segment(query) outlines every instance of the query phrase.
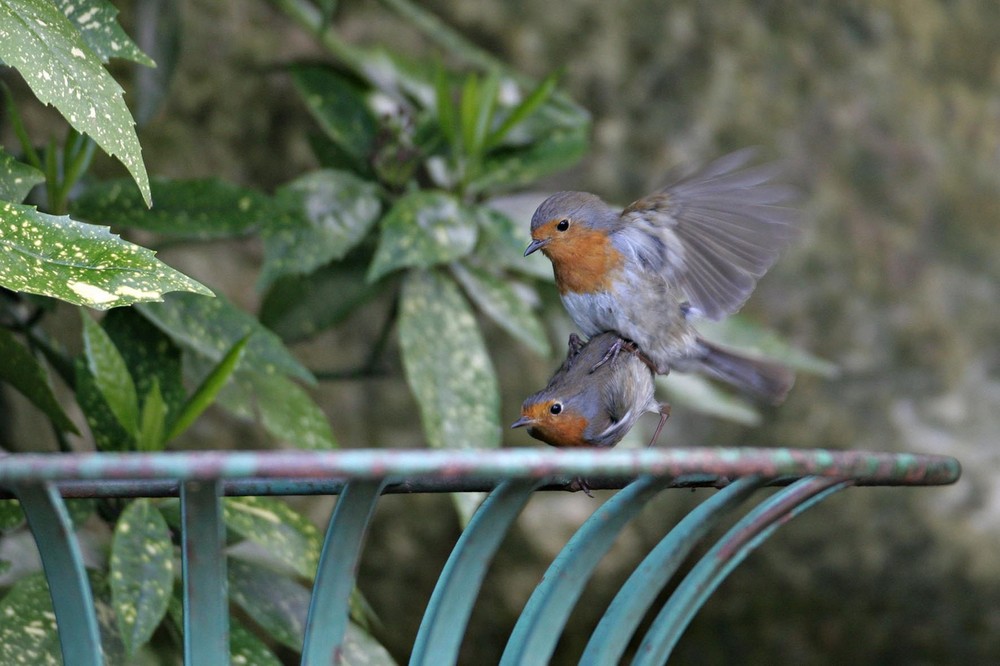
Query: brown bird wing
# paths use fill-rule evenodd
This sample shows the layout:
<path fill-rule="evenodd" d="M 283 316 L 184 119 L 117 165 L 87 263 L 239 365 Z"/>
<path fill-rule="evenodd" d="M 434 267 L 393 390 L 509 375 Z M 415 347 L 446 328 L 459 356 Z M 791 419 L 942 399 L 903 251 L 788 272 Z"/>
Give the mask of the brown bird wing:
<path fill-rule="evenodd" d="M 614 232 L 618 244 L 636 259 L 642 267 L 660 273 L 668 283 L 680 288 L 695 314 L 715 321 L 739 309 L 753 290 L 758 279 L 773 265 L 780 251 L 792 237 L 796 228 L 797 210 L 781 205 L 793 198 L 791 188 L 771 182 L 777 170 L 773 165 L 744 168 L 755 152 L 750 148 L 722 157 L 698 171 L 627 207 L 621 214 L 621 226 Z"/>

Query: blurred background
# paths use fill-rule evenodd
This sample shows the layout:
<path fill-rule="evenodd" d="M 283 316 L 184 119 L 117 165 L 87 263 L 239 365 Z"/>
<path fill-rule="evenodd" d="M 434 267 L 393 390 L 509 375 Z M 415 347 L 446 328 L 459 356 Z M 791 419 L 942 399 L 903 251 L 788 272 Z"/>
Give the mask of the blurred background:
<path fill-rule="evenodd" d="M 476 44 L 536 80 L 561 69 L 560 86 L 593 115 L 592 149 L 576 167 L 536 184 L 539 192 L 583 188 L 624 205 L 662 185 L 670 167 L 701 162 L 745 145 L 760 145 L 763 158 L 783 160 L 802 197 L 803 233 L 760 284 L 741 314 L 838 367 L 836 376 L 801 375 L 784 406 L 764 409 L 757 425 L 739 424 L 676 408 L 660 439 L 660 446 L 791 446 L 948 454 L 963 462 L 963 479 L 950 488 L 849 490 L 811 510 L 782 529 L 734 572 L 697 617 L 677 649 L 677 663 L 1000 663 L 1000 345 L 1000 5 L 993 0 L 852 3 L 740 2 L 479 2 L 436 0 L 423 5 Z M 166 105 L 139 130 L 144 157 L 151 174 L 189 178 L 214 176 L 269 190 L 314 167 L 306 136 L 312 122 L 281 65 L 328 58 L 305 33 L 263 2 L 190 0 L 182 4 L 178 65 Z M 359 582 L 386 629 L 378 637 L 404 661 L 427 598 L 459 529 L 445 497 L 388 497 L 381 502 Z M 467 663 L 495 662 L 524 602 L 556 550 L 605 497 L 557 493 L 534 498 L 492 569 L 463 650 Z M 342 447 L 423 447 L 420 418 L 392 345 L 379 375 L 325 382 L 314 392 Z M 600 566 L 597 586 L 583 599 L 555 661 L 572 664 L 618 584 L 672 524 L 711 490 L 668 492 L 651 504 Z M 260 306 L 254 284 L 263 253 L 258 241 L 246 240 L 161 250 L 160 257 L 255 312 Z M 502 422 L 516 419 L 522 398 L 544 385 L 558 360 L 539 356 L 482 322 L 502 390 Z M 342 2 L 334 19 L 342 38 L 426 57 L 432 47 L 404 22 L 375 2 Z M 352 367 L 382 322 L 378 306 L 293 350 L 314 371 Z M 188 436 L 201 445 L 255 445 L 256 430 L 218 413 Z M 557 351 L 571 329 L 556 299 L 548 298 L 543 314 Z M 506 446 L 541 446 L 520 430 L 504 434 Z M 325 520 L 330 503 L 310 508 L 316 520 Z M 634 441 L 640 444 L 656 423 L 651 416 Z"/>

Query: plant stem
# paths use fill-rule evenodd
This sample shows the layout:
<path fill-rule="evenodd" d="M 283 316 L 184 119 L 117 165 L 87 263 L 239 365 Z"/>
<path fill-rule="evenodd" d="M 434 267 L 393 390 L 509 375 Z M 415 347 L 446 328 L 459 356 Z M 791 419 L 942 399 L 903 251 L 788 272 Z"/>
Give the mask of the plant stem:
<path fill-rule="evenodd" d="M 317 38 L 324 47 L 347 64 L 360 73 L 365 73 L 366 67 L 363 58 L 350 46 L 339 39 L 324 19 L 322 12 L 315 6 L 306 0 L 268 0 L 276 7 L 298 23 Z"/>
<path fill-rule="evenodd" d="M 418 30 L 447 51 L 459 57 L 470 64 L 487 71 L 495 69 L 510 74 L 509 68 L 496 57 L 474 45 L 436 16 L 408 0 L 379 0 L 382 4 L 408 21 Z"/>
<path fill-rule="evenodd" d="M 12 127 L 21 145 L 25 157 L 30 165 L 41 171 L 43 170 L 43 165 L 37 152 L 31 142 L 13 100 L 13 96 L 10 90 L 5 83 L 0 82 L 0 88 L 5 96 L 8 113 Z"/>

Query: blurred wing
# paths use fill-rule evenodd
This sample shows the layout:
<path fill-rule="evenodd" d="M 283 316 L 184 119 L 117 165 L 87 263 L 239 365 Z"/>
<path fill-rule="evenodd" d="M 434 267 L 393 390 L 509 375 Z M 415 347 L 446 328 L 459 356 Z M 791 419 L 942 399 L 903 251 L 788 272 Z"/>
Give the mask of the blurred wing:
<path fill-rule="evenodd" d="M 723 157 L 656 193 L 631 204 L 622 213 L 622 225 L 614 234 L 620 246 L 646 269 L 655 271 L 684 292 L 694 314 L 715 321 L 739 309 L 749 296 L 759 279 L 773 264 L 796 230 L 797 210 L 780 205 L 792 199 L 793 189 L 771 182 L 777 171 L 774 165 L 743 168 L 753 156 L 753 149 L 745 149 Z"/>

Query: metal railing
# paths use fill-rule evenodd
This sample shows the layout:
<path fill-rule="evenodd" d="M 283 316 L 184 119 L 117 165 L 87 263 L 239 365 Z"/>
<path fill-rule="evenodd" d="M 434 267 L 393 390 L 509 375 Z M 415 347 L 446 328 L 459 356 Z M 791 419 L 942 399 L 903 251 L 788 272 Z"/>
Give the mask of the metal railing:
<path fill-rule="evenodd" d="M 382 493 L 486 491 L 490 493 L 459 538 L 428 602 L 411 655 L 411 664 L 454 664 L 472 609 L 491 561 L 505 535 L 535 491 L 562 487 L 580 476 L 593 488 L 623 488 L 599 506 L 563 548 L 529 599 L 509 638 L 502 664 L 544 664 L 549 660 L 570 614 L 597 565 L 623 529 L 654 496 L 669 488 L 711 487 L 720 489 L 678 522 L 644 558 L 610 604 L 587 644 L 581 662 L 587 664 L 617 663 L 659 595 L 691 553 L 723 521 L 759 494 L 761 501 L 742 515 L 685 574 L 642 636 L 634 664 L 663 664 L 693 617 L 724 578 L 783 523 L 827 497 L 850 486 L 953 484 L 960 476 L 960 463 L 951 457 L 825 450 L 701 448 L 697 449 L 587 450 L 516 449 L 496 450 L 381 450 L 159 453 L 155 454 L 15 454 L 0 459 L 0 489 L 19 499 L 40 552 L 55 611 L 65 664 L 103 664 L 98 623 L 91 590 L 63 498 L 180 496 L 185 663 L 218 665 L 229 661 L 223 495 L 339 495 L 326 531 L 306 623 L 301 664 L 331 664 L 338 659 L 348 623 L 349 601 L 369 522 Z M 765 486 L 783 486 L 773 493 L 756 493 Z"/>

